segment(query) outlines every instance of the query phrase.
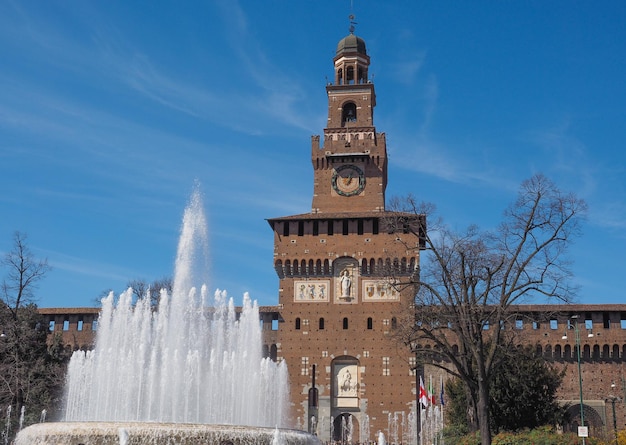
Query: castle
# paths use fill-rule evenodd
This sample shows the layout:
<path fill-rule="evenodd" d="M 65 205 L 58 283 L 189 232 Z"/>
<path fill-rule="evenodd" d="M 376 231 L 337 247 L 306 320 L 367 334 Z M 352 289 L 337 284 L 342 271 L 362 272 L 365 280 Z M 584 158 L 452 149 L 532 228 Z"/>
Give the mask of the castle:
<path fill-rule="evenodd" d="M 375 87 L 368 75 L 370 61 L 364 41 L 352 32 L 338 43 L 334 59 L 334 79 L 326 85 L 328 104 L 327 124 L 322 136 L 313 136 L 311 142 L 311 160 L 314 173 L 312 207 L 309 213 L 267 219 L 274 235 L 274 268 L 279 280 L 278 305 L 260 307 L 266 357 L 287 362 L 290 375 L 292 416 L 300 428 L 314 432 L 324 441 L 344 439 L 345 427 L 349 425 L 353 442 L 369 442 L 379 430 L 393 438 L 392 428 L 403 429 L 406 425 L 391 425 L 401 418 L 405 424 L 415 409 L 418 381 L 415 369 L 416 359 L 409 348 L 398 345 L 392 335 L 398 315 L 410 309 L 414 299 L 409 290 L 398 290 L 385 281 L 385 272 L 391 264 L 400 276 L 411 276 L 419 264 L 419 249 L 409 251 L 396 240 L 396 234 L 382 229 L 388 173 L 386 137 L 374 127 Z M 569 404 L 573 422 L 565 428 L 575 430 L 580 421 L 582 398 L 585 423 L 593 436 L 610 434 L 614 428 L 623 429 L 626 423 L 626 380 L 624 376 L 626 352 L 626 305 L 533 305 L 517 307 L 526 317 L 507 329 L 515 329 L 524 343 L 535 345 L 538 352 L 567 370 L 558 398 Z M 68 348 L 91 348 L 97 326 L 98 308 L 43 308 L 39 311 L 48 318 L 52 334 L 60 334 Z M 573 316 L 577 316 L 577 335 L 566 335 Z M 578 340 L 581 346 L 579 363 L 575 345 Z M 437 372 L 426 365 L 424 374 Z"/>

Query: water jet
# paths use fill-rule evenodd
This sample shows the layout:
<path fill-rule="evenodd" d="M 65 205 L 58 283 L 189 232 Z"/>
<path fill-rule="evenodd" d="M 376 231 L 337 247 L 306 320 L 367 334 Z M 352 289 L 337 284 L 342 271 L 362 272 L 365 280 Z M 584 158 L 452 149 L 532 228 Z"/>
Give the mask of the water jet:
<path fill-rule="evenodd" d="M 284 362 L 276 363 L 262 356 L 262 341 L 258 307 L 246 293 L 241 309 L 236 308 L 224 291 L 216 291 L 211 302 L 205 283 L 208 266 L 207 229 L 200 192 L 196 187 L 184 214 L 176 259 L 172 293 L 162 291 L 158 307 L 152 307 L 149 296 L 134 302 L 132 289 L 122 292 L 116 303 L 113 293 L 103 300 L 94 350 L 74 352 L 68 368 L 65 421 L 32 425 L 17 434 L 16 445 L 67 445 L 198 444 L 231 445 L 263 444 L 272 445 L 311 445 L 319 443 L 315 436 L 289 429 L 286 413 L 288 405 L 287 369 Z"/>

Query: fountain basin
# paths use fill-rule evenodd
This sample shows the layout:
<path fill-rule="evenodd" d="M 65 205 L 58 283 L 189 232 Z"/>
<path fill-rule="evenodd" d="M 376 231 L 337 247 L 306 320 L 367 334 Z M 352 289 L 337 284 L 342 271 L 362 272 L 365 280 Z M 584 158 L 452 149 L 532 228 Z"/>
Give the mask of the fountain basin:
<path fill-rule="evenodd" d="M 199 444 L 222 445 L 320 445 L 321 443 L 317 437 L 302 431 L 286 429 L 224 425 L 187 424 L 171 423 L 108 422 L 51 422 L 32 425 L 19 432 L 14 445 L 146 445 L 195 445 Z"/>

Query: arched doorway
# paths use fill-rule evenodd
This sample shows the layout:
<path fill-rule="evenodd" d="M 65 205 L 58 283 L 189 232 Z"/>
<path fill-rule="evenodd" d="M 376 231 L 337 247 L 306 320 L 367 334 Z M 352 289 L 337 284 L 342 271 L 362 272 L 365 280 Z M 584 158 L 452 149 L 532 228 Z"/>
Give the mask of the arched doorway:
<path fill-rule="evenodd" d="M 349 413 L 343 413 L 334 418 L 333 425 L 332 438 L 334 442 L 344 445 L 354 444 L 358 442 L 360 437 L 358 420 L 355 416 Z"/>
<path fill-rule="evenodd" d="M 583 409 L 585 424 L 588 428 L 590 437 L 603 437 L 605 426 L 602 418 L 598 412 L 592 407 L 588 405 L 583 405 Z M 563 425 L 563 431 L 577 433 L 578 428 L 581 424 L 580 411 L 580 404 L 570 405 L 567 411 L 567 417 L 570 419 L 568 424 Z"/>

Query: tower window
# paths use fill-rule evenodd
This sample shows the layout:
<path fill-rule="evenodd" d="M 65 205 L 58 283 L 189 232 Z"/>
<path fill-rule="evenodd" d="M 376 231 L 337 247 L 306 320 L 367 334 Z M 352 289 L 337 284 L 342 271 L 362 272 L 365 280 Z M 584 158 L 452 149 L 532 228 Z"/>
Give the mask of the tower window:
<path fill-rule="evenodd" d="M 373 328 L 373 321 L 372 317 L 368 317 L 367 322 L 367 328 L 368 330 L 372 330 Z"/>
<path fill-rule="evenodd" d="M 299 221 L 298 224 L 298 236 L 303 236 L 304 234 L 304 223 L 303 221 Z"/>
<path fill-rule="evenodd" d="M 364 231 L 364 225 L 363 220 L 359 219 L 357 223 L 357 231 L 358 235 L 363 235 Z"/>
<path fill-rule="evenodd" d="M 295 323 L 295 328 L 296 330 L 300 330 L 301 328 L 301 320 L 298 316 L 298 318 L 296 318 Z"/>
<path fill-rule="evenodd" d="M 319 223 L 318 221 L 314 221 L 313 224 L 313 235 L 316 236 L 319 234 Z"/>
<path fill-rule="evenodd" d="M 319 328 L 320 330 L 324 330 L 325 326 L 325 321 L 323 317 L 319 319 Z"/>
<path fill-rule="evenodd" d="M 344 220 L 343 221 L 343 232 L 342 230 L 343 235 L 348 235 L 349 233 L 349 227 L 348 220 L 346 219 Z"/>
<path fill-rule="evenodd" d="M 348 319 L 349 318 L 345 317 L 343 319 L 343 329 L 346 330 L 348 329 Z"/>
<path fill-rule="evenodd" d="M 345 123 L 356 122 L 357 118 L 357 111 L 356 106 L 354 103 L 350 102 L 344 105 L 342 111 L 342 125 L 345 125 Z"/>
<path fill-rule="evenodd" d="M 287 222 L 283 222 L 283 236 L 289 236 L 289 223 Z"/>
<path fill-rule="evenodd" d="M 348 66 L 346 72 L 346 80 L 348 84 L 352 84 L 355 83 L 354 67 L 350 66 Z"/>

